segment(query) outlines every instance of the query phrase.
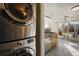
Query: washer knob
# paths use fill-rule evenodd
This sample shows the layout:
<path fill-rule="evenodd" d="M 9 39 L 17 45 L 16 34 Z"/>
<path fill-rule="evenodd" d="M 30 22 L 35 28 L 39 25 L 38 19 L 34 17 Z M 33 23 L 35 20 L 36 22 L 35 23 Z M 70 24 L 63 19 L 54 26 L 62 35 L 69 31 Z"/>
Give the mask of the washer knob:
<path fill-rule="evenodd" d="M 23 42 L 21 41 L 17 43 L 17 46 L 22 46 L 23 44 Z"/>

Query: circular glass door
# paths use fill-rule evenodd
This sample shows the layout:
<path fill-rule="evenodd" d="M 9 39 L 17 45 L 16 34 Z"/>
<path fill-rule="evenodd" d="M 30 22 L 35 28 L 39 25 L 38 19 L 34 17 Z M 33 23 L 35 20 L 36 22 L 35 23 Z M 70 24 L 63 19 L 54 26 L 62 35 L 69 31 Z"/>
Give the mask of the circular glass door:
<path fill-rule="evenodd" d="M 25 48 L 18 49 L 13 51 L 10 55 L 13 56 L 34 56 L 35 54 L 35 52 L 32 48 L 28 47 L 23 47 Z"/>
<path fill-rule="evenodd" d="M 27 3 L 5 3 L 4 5 L 6 13 L 14 20 L 20 22 L 26 22 L 33 19 L 31 19 L 33 16 L 33 9 L 31 4 Z"/>

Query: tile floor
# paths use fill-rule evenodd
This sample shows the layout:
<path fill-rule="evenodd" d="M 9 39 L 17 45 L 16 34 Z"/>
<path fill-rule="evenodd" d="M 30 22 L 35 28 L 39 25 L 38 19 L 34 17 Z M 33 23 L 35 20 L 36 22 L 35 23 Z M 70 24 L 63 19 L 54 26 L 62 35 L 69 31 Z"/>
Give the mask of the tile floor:
<path fill-rule="evenodd" d="M 79 56 L 79 44 L 77 42 L 77 44 L 73 42 L 63 39 L 59 39 L 58 42 L 57 46 L 46 54 L 46 56 Z"/>

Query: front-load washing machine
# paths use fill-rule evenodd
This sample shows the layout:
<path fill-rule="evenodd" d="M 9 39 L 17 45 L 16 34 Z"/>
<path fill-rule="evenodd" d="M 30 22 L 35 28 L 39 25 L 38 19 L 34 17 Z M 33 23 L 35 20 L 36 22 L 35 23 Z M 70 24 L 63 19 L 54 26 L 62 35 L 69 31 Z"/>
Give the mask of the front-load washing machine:
<path fill-rule="evenodd" d="M 33 37 L 26 40 L 23 40 L 12 42 L 1 44 L 0 45 L 0 56 L 35 56 L 36 55 L 35 42 L 35 37 Z"/>
<path fill-rule="evenodd" d="M 35 37 L 35 28 L 34 30 L 35 26 L 35 23 L 34 25 L 36 18 L 36 4 L 31 3 L 33 4 L 27 3 L 1 3 L 0 6 L 0 45 L 1 49 L 0 47 L 0 52 L 3 51 L 1 52 L 8 50 L 6 49 L 11 50 L 10 48 L 12 47 L 13 48 L 18 47 L 17 46 L 15 42 L 21 42 L 19 41 L 23 42 L 23 45 L 19 48 L 21 49 L 17 49 L 20 50 L 25 51 L 27 47 L 28 46 L 29 47 L 27 43 L 27 40 L 31 41 L 32 39 L 31 38 Z M 34 41 L 33 41 L 34 43 L 36 42 Z M 13 54 L 14 53 L 10 54 L 13 55 Z M 23 47 L 24 44 L 24 49 Z M 13 47 L 12 46 L 13 44 Z"/>

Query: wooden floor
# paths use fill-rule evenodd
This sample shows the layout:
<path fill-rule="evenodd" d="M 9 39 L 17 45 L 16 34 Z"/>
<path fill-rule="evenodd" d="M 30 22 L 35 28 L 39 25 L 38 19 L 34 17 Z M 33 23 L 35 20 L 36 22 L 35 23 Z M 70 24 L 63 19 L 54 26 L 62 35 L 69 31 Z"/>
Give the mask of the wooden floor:
<path fill-rule="evenodd" d="M 46 56 L 79 56 L 79 44 L 77 44 L 73 42 L 63 39 L 59 39 L 58 42 L 58 43 L 57 47 L 56 47 L 47 53 Z"/>

